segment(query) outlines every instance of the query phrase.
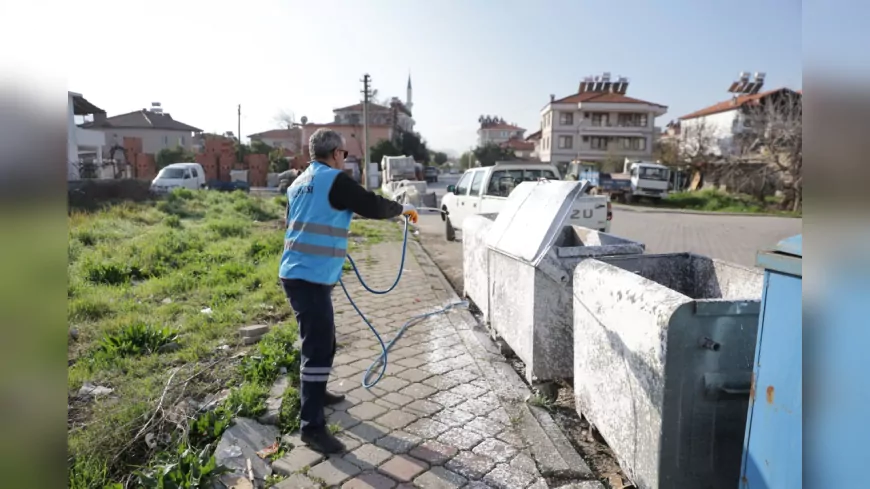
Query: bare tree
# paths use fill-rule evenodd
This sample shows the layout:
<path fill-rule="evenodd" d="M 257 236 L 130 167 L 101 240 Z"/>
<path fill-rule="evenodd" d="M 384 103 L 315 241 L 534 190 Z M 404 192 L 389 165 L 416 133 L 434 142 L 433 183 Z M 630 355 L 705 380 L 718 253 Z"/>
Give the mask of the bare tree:
<path fill-rule="evenodd" d="M 797 212 L 802 209 L 802 95 L 790 90 L 784 90 L 761 99 L 757 104 L 749 105 L 743 112 L 743 128 L 736 139 L 734 159 L 753 160 L 762 165 L 764 171 L 776 174 L 780 179 L 784 194 L 784 198 L 781 204 L 783 210 Z"/>
<path fill-rule="evenodd" d="M 704 118 L 682 120 L 680 137 L 677 147 L 677 161 L 682 165 L 688 166 L 693 175 L 691 179 L 699 185 L 702 183 L 704 174 L 710 164 L 721 159 L 720 149 L 714 127 Z"/>
<path fill-rule="evenodd" d="M 295 115 L 292 111 L 282 110 L 274 117 L 273 122 L 282 127 L 287 129 L 291 128 L 297 124 L 296 120 Z"/>

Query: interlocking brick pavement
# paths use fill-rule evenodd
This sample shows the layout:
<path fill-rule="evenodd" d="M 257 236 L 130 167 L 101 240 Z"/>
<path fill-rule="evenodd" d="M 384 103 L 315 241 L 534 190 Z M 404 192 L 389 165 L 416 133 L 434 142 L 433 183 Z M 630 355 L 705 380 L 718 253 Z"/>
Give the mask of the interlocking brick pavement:
<path fill-rule="evenodd" d="M 384 487 L 456 488 L 461 487 L 547 487 L 526 447 L 526 442 L 512 424 L 489 379 L 481 370 L 463 338 L 470 331 L 462 331 L 451 318 L 455 312 L 434 316 L 410 327 L 389 355 L 389 368 L 381 381 L 371 389 L 362 388 L 362 374 L 380 354 L 380 346 L 339 289 L 334 294 L 338 350 L 328 389 L 346 394 L 346 401 L 327 409 L 328 422 L 340 426 L 339 437 L 347 444 L 348 452 L 320 459 L 305 450 L 291 450 L 280 463 L 286 474 L 289 468 L 302 468 L 295 476 L 306 476 L 319 483 L 345 488 Z M 373 295 L 363 289 L 353 275 L 345 274 L 346 285 L 357 304 L 368 316 L 385 340 L 389 341 L 410 317 L 440 308 L 455 298 L 441 278 L 433 279 L 431 270 L 423 268 L 415 255 L 421 249 L 409 247 L 402 280 L 396 290 L 387 295 Z M 372 245 L 355 258 L 367 283 L 375 289 L 387 288 L 394 279 L 399 263 L 402 243 L 391 242 Z M 299 437 L 285 437 L 296 445 Z"/>

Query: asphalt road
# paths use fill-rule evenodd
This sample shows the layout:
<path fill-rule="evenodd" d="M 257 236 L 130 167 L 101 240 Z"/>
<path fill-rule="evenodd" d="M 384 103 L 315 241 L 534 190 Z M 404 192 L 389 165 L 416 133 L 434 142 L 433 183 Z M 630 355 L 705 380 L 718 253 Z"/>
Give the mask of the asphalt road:
<path fill-rule="evenodd" d="M 614 208 L 611 230 L 612 234 L 644 243 L 648 253 L 691 252 L 747 266 L 753 267 L 757 250 L 774 245 L 780 240 L 802 232 L 802 219 L 766 216 L 698 214 L 667 212 L 645 209 L 620 209 Z M 420 233 L 420 241 L 457 291 L 462 293 L 462 249 L 460 232 L 457 242 L 446 242 L 444 224 L 438 213 L 421 214 L 418 226 Z M 447 185 L 456 183 L 460 175 L 440 175 L 439 182 L 428 185 L 430 189 L 435 191 L 440 201 L 446 190 Z"/>

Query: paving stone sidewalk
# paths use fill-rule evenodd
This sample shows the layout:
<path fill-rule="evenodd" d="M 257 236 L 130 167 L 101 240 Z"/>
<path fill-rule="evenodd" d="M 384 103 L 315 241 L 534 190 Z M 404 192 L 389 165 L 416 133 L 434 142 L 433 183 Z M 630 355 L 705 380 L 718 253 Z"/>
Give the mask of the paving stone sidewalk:
<path fill-rule="evenodd" d="M 278 473 L 289 476 L 276 488 L 337 487 L 344 489 L 381 488 L 502 488 L 506 489 L 559 487 L 593 489 L 602 487 L 559 431 L 547 413 L 521 402 L 528 391 L 466 310 L 431 317 L 411 327 L 389 354 L 389 366 L 382 380 L 368 391 L 361 384 L 363 374 L 379 354 L 380 345 L 337 287 L 334 295 L 338 348 L 329 390 L 347 395 L 345 402 L 327 409 L 328 423 L 341 428 L 337 436 L 347 445 L 347 453 L 326 458 L 308 449 L 292 434 L 285 439 L 295 447 L 272 467 Z M 434 310 L 458 298 L 418 244 L 410 242 L 402 279 L 396 290 L 387 295 L 374 295 L 365 291 L 353 275 L 344 274 L 350 293 L 387 342 L 410 317 Z M 401 242 L 374 244 L 355 260 L 369 286 L 378 289 L 387 288 L 395 278 L 401 254 Z"/>

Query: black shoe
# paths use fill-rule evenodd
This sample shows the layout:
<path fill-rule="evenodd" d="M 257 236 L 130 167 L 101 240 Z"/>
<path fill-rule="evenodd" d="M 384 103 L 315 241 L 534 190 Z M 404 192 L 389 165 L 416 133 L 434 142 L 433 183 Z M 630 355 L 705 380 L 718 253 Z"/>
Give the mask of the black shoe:
<path fill-rule="evenodd" d="M 334 394 L 327 391 L 324 398 L 324 405 L 328 406 L 337 404 L 345 400 L 345 396 L 341 394 Z"/>
<path fill-rule="evenodd" d="M 313 450 L 323 454 L 331 454 L 340 453 L 346 450 L 345 445 L 324 428 L 321 429 L 309 432 L 303 431 L 300 437 L 302 442 Z"/>

